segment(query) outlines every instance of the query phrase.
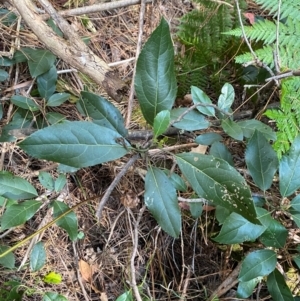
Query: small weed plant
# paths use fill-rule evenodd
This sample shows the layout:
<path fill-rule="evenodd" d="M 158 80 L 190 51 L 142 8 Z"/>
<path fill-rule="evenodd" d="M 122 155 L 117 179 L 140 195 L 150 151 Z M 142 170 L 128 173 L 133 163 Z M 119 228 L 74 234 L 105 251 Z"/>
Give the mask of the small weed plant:
<path fill-rule="evenodd" d="M 68 93 L 56 93 L 57 71 L 55 67 L 55 56 L 45 50 L 23 49 L 15 54 L 13 59 L 2 59 L 2 66 L 27 61 L 32 78 L 36 78 L 39 96 L 43 99 L 41 103 L 30 97 L 16 95 L 11 98 L 11 103 L 20 108 L 12 120 L 2 131 L 1 142 L 15 141 L 13 130 L 32 127 L 33 121 L 40 128 L 17 144 L 21 149 L 34 158 L 58 162 L 60 174 L 55 180 L 46 171 L 39 174 L 40 183 L 50 191 L 61 192 L 66 182 L 66 174 L 82 168 L 116 160 L 125 156 L 129 159 L 123 170 L 123 174 L 138 160 L 144 160 L 147 166 L 143 199 L 146 206 L 162 229 L 175 239 L 180 235 L 182 220 L 178 199 L 181 192 L 193 191 L 196 197 L 190 200 L 190 213 L 195 218 L 200 217 L 204 205 L 210 204 L 216 207 L 216 217 L 221 227 L 217 235 L 211 238 L 217 244 L 233 245 L 248 242 L 251 246 L 247 254 L 242 260 L 238 276 L 237 298 L 247 299 L 259 283 L 265 282 L 274 301 L 292 301 L 296 300 L 286 281 L 278 259 L 283 253 L 291 257 L 296 267 L 300 269 L 300 249 L 296 244 L 291 248 L 286 246 L 289 232 L 278 216 L 287 216 L 296 228 L 300 226 L 300 198 L 297 192 L 300 186 L 300 136 L 295 137 L 288 152 L 279 159 L 271 144 L 276 138 L 276 133 L 268 126 L 257 120 L 235 121 L 231 108 L 236 95 L 231 84 L 227 83 L 223 86 L 216 104 L 199 88 L 191 86 L 193 105 L 188 108 L 173 108 L 177 92 L 177 84 L 174 65 L 174 51 L 168 23 L 163 19 L 146 43 L 138 59 L 135 80 L 135 89 L 142 113 L 152 130 L 152 137 L 138 146 L 132 143 L 120 112 L 114 105 L 105 99 L 88 91 L 82 91 L 77 105 L 78 111 L 90 121 L 69 121 L 62 115 L 48 111 L 48 107 L 59 106 L 70 97 Z M 27 181 L 6 171 L 0 171 L 0 192 L 3 214 L 1 218 L 1 232 L 26 223 L 43 205 L 35 188 Z M 71 241 L 76 241 L 83 236 L 78 231 L 77 218 L 74 209 L 59 201 L 52 201 L 53 221 L 15 246 L 0 245 L 0 264 L 8 269 L 15 269 L 15 258 L 13 251 L 37 234 L 55 223 L 67 232 Z M 171 129 L 178 129 L 178 135 L 206 130 L 195 138 L 196 143 L 210 146 L 209 155 L 193 152 L 173 152 L 160 146 L 160 137 Z M 245 162 L 247 170 L 256 186 L 255 191 L 261 191 L 258 198 L 235 166 L 231 153 L 222 142 L 223 136 L 213 131 L 212 120 L 217 122 L 225 134 L 245 145 Z M 160 148 L 171 156 L 178 172 L 158 167 L 151 159 L 149 153 L 152 147 Z M 46 264 L 46 253 L 44 243 L 38 242 L 30 253 L 30 271 L 39 271 Z M 21 300 L 21 296 L 26 290 L 18 289 L 20 283 L 7 283 L 11 290 L 0 289 L 4 296 L 1 300 Z M 281 199 L 276 201 L 269 197 L 268 191 L 272 184 L 277 185 Z M 53 272 L 45 277 L 44 281 L 51 283 L 61 282 L 60 275 Z M 44 294 L 44 300 L 65 300 L 63 296 L 52 292 Z M 132 294 L 128 290 L 118 300 L 132 300 Z M 105 203 L 102 199 L 97 212 L 98 219 Z"/>

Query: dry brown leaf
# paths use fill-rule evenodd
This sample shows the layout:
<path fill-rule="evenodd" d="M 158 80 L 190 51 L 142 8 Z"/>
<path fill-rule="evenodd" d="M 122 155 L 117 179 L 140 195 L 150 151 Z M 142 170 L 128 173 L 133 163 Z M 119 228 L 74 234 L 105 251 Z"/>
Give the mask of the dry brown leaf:
<path fill-rule="evenodd" d="M 86 262 L 84 260 L 80 260 L 79 263 L 79 268 L 81 275 L 84 281 L 85 280 L 87 282 L 91 282 L 92 278 L 92 269 L 90 265 Z"/>
<path fill-rule="evenodd" d="M 106 293 L 104 292 L 103 291 L 100 295 L 100 300 L 103 301 L 108 301 L 108 298 Z"/>
<path fill-rule="evenodd" d="M 120 199 L 122 204 L 126 207 L 129 208 L 135 208 L 139 204 L 140 200 L 137 194 L 132 190 L 128 190 Z"/>
<path fill-rule="evenodd" d="M 191 152 L 195 153 L 204 154 L 205 154 L 208 146 L 204 145 L 198 145 L 197 147 L 193 148 L 191 148 Z"/>

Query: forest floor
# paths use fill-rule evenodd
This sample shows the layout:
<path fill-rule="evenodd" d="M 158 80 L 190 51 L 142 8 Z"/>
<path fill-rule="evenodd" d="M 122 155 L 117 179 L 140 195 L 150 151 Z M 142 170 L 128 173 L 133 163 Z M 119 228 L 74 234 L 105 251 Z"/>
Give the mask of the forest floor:
<path fill-rule="evenodd" d="M 103 194 L 122 166 L 122 159 L 114 162 L 82 169 L 74 174 L 68 176 L 68 183 L 63 195 L 47 195 L 49 201 L 60 197 L 70 206 L 74 206 L 86 198 L 99 197 L 80 207 L 76 211 L 80 231 L 84 232 L 84 238 L 74 243 L 70 241 L 66 232 L 56 226 L 49 227 L 40 238 L 45 243 L 47 254 L 47 265 L 38 272 L 31 272 L 27 264 L 19 270 L 1 270 L 0 283 L 15 279 L 19 280 L 30 290 L 31 295 L 26 294 L 22 300 L 42 300 L 40 292 L 53 291 L 62 294 L 69 300 L 115 300 L 129 288 L 132 280 L 131 259 L 136 231 L 138 235 L 138 252 L 134 260 L 136 281 L 140 287 L 144 300 L 206 300 L 223 282 L 224 300 L 230 300 L 236 284 L 234 276 L 229 283 L 224 283 L 235 269 L 242 255 L 231 247 L 219 246 L 210 239 L 219 228 L 212 211 L 207 210 L 197 221 L 191 217 L 188 210 L 182 209 L 183 219 L 181 236 L 176 240 L 162 231 L 148 211 L 141 212 L 144 184 L 142 178 L 132 170 L 120 182 L 107 203 L 100 221 L 95 218 L 95 210 Z M 66 18 L 77 32 L 90 38 L 89 47 L 108 64 L 134 58 L 136 54 L 136 46 L 138 34 L 140 5 L 132 6 L 90 14 L 91 30 L 84 26 L 80 17 Z M 57 172 L 50 163 L 30 158 L 11 142 L 4 157 L 5 169 L 30 181 L 42 196 L 46 192 L 37 179 L 38 170 L 47 170 L 56 178 Z M 170 24 L 173 33 L 181 16 L 194 7 L 189 1 L 173 0 L 171 1 L 156 1 L 152 4 L 147 4 L 144 20 L 144 43 L 163 16 Z M 48 209 L 44 208 L 32 219 L 24 225 L 16 228 L 1 240 L 6 244 L 11 246 L 34 232 L 47 218 Z M 106 97 L 102 89 L 89 82 L 84 82 L 78 74 L 68 73 L 60 77 L 61 90 L 70 91 L 76 95 L 84 85 L 96 93 Z M 19 65 L 18 76 L 13 69 L 4 89 L 31 80 L 26 66 Z M 38 47 L 42 45 L 23 24 L 25 30 L 20 32 L 21 47 Z M 131 83 L 135 60 L 116 66 L 122 80 Z M 228 140 L 227 145 L 233 153 L 237 164 L 243 167 L 244 163 L 243 157 L 244 145 Z M 71 120 L 80 119 L 74 104 L 67 103 L 55 109 Z M 137 103 L 135 103 L 130 129 L 145 129 Z M 59 273 L 63 279 L 60 284 L 48 284 L 43 281 L 43 276 L 52 271 Z M 27 257 L 28 243 L 16 250 L 17 266 Z M 66 9 L 63 0 L 51 1 L 57 10 Z M 115 104 L 125 116 L 127 107 L 126 102 Z M 60 69 L 68 69 L 65 63 L 60 61 L 58 65 Z M 70 1 L 70 8 L 77 6 L 77 1 Z M 239 110 L 251 109 L 251 105 L 247 104 Z M 144 162 L 135 168 L 145 169 Z M 157 161 L 168 160 L 163 157 L 157 157 Z M 2 40 L 0 34 L 0 44 L 4 44 L 8 41 Z M 262 286 L 261 297 L 266 296 Z M 131 198 L 131 192 L 139 196 Z M 236 107 L 242 104 L 237 100 Z M 140 219 L 137 229 L 135 223 Z"/>

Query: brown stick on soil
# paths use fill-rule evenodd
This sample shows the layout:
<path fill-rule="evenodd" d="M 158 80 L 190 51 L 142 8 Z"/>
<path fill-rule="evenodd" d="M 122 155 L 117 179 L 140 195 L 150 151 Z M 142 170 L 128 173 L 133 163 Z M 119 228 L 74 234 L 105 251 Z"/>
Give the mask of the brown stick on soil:
<path fill-rule="evenodd" d="M 113 99 L 119 102 L 122 100 L 122 91 L 125 87 L 124 83 L 103 60 L 96 56 L 73 30 L 67 22 L 59 15 L 48 1 L 44 0 L 39 0 L 40 3 L 49 14 L 57 23 L 57 24 L 63 32 L 65 38 L 60 37 L 45 23 L 40 15 L 36 12 L 36 8 L 31 0 L 11 0 L 12 4 L 18 11 L 26 23 L 31 29 L 42 43 L 53 53 L 70 65 L 88 76 L 98 84 L 102 86 Z"/>

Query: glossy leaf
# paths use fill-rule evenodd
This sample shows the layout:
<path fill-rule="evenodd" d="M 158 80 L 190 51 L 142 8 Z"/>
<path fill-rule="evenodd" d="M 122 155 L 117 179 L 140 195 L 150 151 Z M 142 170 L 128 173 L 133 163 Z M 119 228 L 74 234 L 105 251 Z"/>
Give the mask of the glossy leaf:
<path fill-rule="evenodd" d="M 37 271 L 41 269 L 45 264 L 46 262 L 46 253 L 43 242 L 39 242 L 35 244 L 31 252 L 30 257 L 30 267 L 31 271 Z"/>
<path fill-rule="evenodd" d="M 296 264 L 299 270 L 300 270 L 300 255 L 295 255 L 294 257 L 293 255 L 293 260 Z"/>
<path fill-rule="evenodd" d="M 237 122 L 237 123 L 241 128 L 245 137 L 248 138 L 252 137 L 252 136 L 256 130 L 257 131 L 264 135 L 267 140 L 270 140 L 275 141 L 276 139 L 276 134 L 272 129 L 271 127 L 260 121 L 255 119 L 251 119 L 249 120 L 245 120 Z"/>
<path fill-rule="evenodd" d="M 214 156 L 215 157 L 220 158 L 226 161 L 232 166 L 234 166 L 234 164 L 232 156 L 227 147 L 222 143 L 218 142 L 214 142 L 211 146 L 209 152 L 209 154 Z"/>
<path fill-rule="evenodd" d="M 169 28 L 168 23 L 163 18 L 158 26 L 154 31 L 144 46 L 138 58 L 136 69 L 136 75 L 134 80 L 136 93 L 144 117 L 149 124 L 153 126 L 154 119 L 157 114 L 162 111 L 171 109 L 175 101 L 177 90 L 177 84 L 174 65 L 174 50 Z"/>
<path fill-rule="evenodd" d="M 34 215 L 41 205 L 42 203 L 39 201 L 31 200 L 27 200 L 29 201 L 24 201 L 20 203 L 9 206 L 4 213 L 1 219 L 1 227 L 2 231 L 23 224 L 27 221 Z"/>
<path fill-rule="evenodd" d="M 298 227 L 299 229 L 300 227 L 300 213 L 298 214 L 291 214 L 291 216 L 294 221 Z"/>
<path fill-rule="evenodd" d="M 268 227 L 265 232 L 261 235 L 260 240 L 266 247 L 280 248 L 284 248 L 288 234 L 287 230 L 282 224 L 277 221 L 272 219 L 268 226 Z"/>
<path fill-rule="evenodd" d="M 6 80 L 8 78 L 9 74 L 4 70 L 0 69 L 0 82 L 2 82 Z"/>
<path fill-rule="evenodd" d="M 69 99 L 70 95 L 71 94 L 65 93 L 56 93 L 51 96 L 50 97 L 47 102 L 47 106 L 52 107 L 56 107 L 60 105 Z"/>
<path fill-rule="evenodd" d="M 90 166 L 117 159 L 125 155 L 128 151 L 125 147 L 129 146 L 128 142 L 121 137 L 117 132 L 90 122 L 84 122 L 77 121 L 73 122 L 66 122 L 58 124 L 45 128 L 34 133 L 18 145 L 29 154 L 34 157 L 57 162 L 74 167 L 83 167 Z"/>
<path fill-rule="evenodd" d="M 241 127 L 235 122 L 230 119 L 224 119 L 226 120 L 222 120 L 221 125 L 223 129 L 228 135 L 237 140 L 243 141 L 243 132 Z"/>
<path fill-rule="evenodd" d="M 247 241 L 253 241 L 257 239 L 265 230 L 265 226 L 256 225 L 250 222 L 240 215 L 234 212 L 225 220 L 218 236 L 213 239 L 222 244 L 232 244 L 241 243 Z"/>
<path fill-rule="evenodd" d="M 38 176 L 40 183 L 47 189 L 51 191 L 54 190 L 54 181 L 51 175 L 49 174 L 51 173 L 41 171 Z"/>
<path fill-rule="evenodd" d="M 173 237 L 178 237 L 180 233 L 181 229 L 181 216 L 177 198 L 176 190 L 170 180 L 163 171 L 155 167 L 149 166 L 145 179 L 145 193 L 144 197 L 145 203 L 147 207 L 163 230 Z"/>
<path fill-rule="evenodd" d="M 153 128 L 154 136 L 157 137 L 164 133 L 167 129 L 169 127 L 170 121 L 170 111 L 166 110 L 165 110 L 158 113 L 154 120 Z"/>
<path fill-rule="evenodd" d="M 116 131 L 124 137 L 127 135 L 127 130 L 125 129 L 123 117 L 118 109 L 110 102 L 104 98 L 98 95 L 88 92 L 82 91 L 80 101 L 79 99 L 79 104 L 84 115 L 92 118 L 93 122 L 99 125 Z"/>
<path fill-rule="evenodd" d="M 0 257 L 0 265 L 1 265 L 6 268 L 10 269 L 14 269 L 15 265 L 15 257 L 13 253 L 11 252 L 9 253 L 3 257 Z M 1 254 L 5 252 L 10 248 L 7 246 L 0 245 L 0 254 Z"/>
<path fill-rule="evenodd" d="M 238 285 L 236 297 L 238 298 L 245 299 L 249 297 L 253 294 L 254 289 L 259 282 L 263 279 L 262 277 L 258 277 L 256 278 L 246 282 L 242 282 L 240 281 Z"/>
<path fill-rule="evenodd" d="M 39 106 L 31 99 L 30 98 L 18 95 L 15 95 L 11 97 L 11 102 L 15 105 L 21 108 L 32 111 L 37 111 L 39 110 Z"/>
<path fill-rule="evenodd" d="M 174 127 L 184 130 L 189 131 L 199 130 L 208 128 L 210 125 L 209 121 L 207 121 L 203 115 L 194 110 L 195 111 L 191 111 L 185 115 L 184 116 L 180 121 L 173 124 Z M 178 119 L 186 110 L 185 108 L 179 108 L 171 110 L 171 120 L 173 121 Z"/>
<path fill-rule="evenodd" d="M 192 86 L 191 89 L 192 99 L 194 104 L 212 105 L 212 102 L 205 92 L 201 90 L 201 89 L 194 86 Z M 196 109 L 201 113 L 208 116 L 215 116 L 215 110 L 213 107 L 207 106 L 197 106 L 197 108 Z"/>
<path fill-rule="evenodd" d="M 62 120 L 63 122 L 66 118 L 67 117 L 59 113 L 55 112 L 48 112 L 46 115 L 47 122 L 51 125 L 62 122 Z"/>
<path fill-rule="evenodd" d="M 204 198 L 216 205 L 220 205 L 228 209 L 241 215 L 252 223 L 260 224 L 256 217 L 256 211 L 251 197 L 251 193 L 243 177 L 231 166 L 226 161 L 214 157 L 210 155 L 205 155 L 194 153 L 183 153 L 176 156 L 176 160 L 182 173 L 189 182 L 194 190 L 199 196 Z"/>
<path fill-rule="evenodd" d="M 23 48 L 22 50 L 25 54 L 27 59 L 28 59 L 28 63 L 30 74 L 32 77 L 36 77 L 48 71 L 54 65 L 56 58 L 57 57 L 48 50 L 40 49 L 27 48 Z"/>
<path fill-rule="evenodd" d="M 56 223 L 57 225 L 67 231 L 68 234 L 71 240 L 73 241 L 77 239 L 78 229 L 77 217 L 75 213 L 72 211 L 58 220 Z M 50 204 L 52 205 L 54 210 L 53 217 L 56 218 L 68 210 L 69 210 L 69 208 L 65 203 L 58 201 L 54 201 Z"/>
<path fill-rule="evenodd" d="M 300 196 L 299 194 L 294 198 L 293 199 L 290 204 L 292 208 L 299 212 L 300 212 Z"/>
<path fill-rule="evenodd" d="M 268 290 L 274 301 L 294 301 L 294 298 L 288 286 L 285 281 L 284 277 L 276 268 L 267 278 L 267 284 Z"/>
<path fill-rule="evenodd" d="M 190 204 L 189 202 L 190 210 L 192 217 L 196 219 L 196 218 L 200 217 L 203 211 L 203 204 L 199 202 L 191 202 Z"/>
<path fill-rule="evenodd" d="M 60 174 L 56 180 L 55 179 L 54 185 L 54 189 L 56 192 L 60 192 L 63 189 L 67 182 L 66 176 L 64 174 Z"/>
<path fill-rule="evenodd" d="M 262 133 L 255 131 L 254 135 L 252 136 L 247 145 L 245 156 L 246 163 L 251 176 L 256 184 L 261 190 L 265 191 L 271 187 L 273 180 L 273 178 L 277 170 L 279 164 L 276 152 L 274 150 Z"/>
<path fill-rule="evenodd" d="M 37 86 L 39 93 L 41 97 L 47 100 L 53 95 L 56 89 L 57 75 L 57 70 L 55 66 L 53 65 L 48 71 L 41 75 L 37 77 Z"/>
<path fill-rule="evenodd" d="M 55 292 L 46 292 L 43 296 L 43 301 L 68 301 L 68 299 L 62 295 Z"/>
<path fill-rule="evenodd" d="M 17 200 L 26 199 L 34 197 L 38 196 L 37 192 L 33 186 L 27 181 L 19 177 L 17 177 L 8 172 L 4 171 L 0 171 L 0 195 L 10 199 Z"/>
<path fill-rule="evenodd" d="M 225 83 L 223 87 L 222 86 L 221 94 L 219 97 L 218 102 L 218 106 L 221 110 L 226 111 L 228 112 L 232 105 L 235 97 L 235 94 L 234 89 L 232 85 L 228 83 Z"/>
<path fill-rule="evenodd" d="M 300 187 L 300 135 L 294 141 L 288 154 L 283 156 L 280 162 L 279 167 L 279 186 L 281 195 L 284 197 L 290 196 L 293 193 Z"/>
<path fill-rule="evenodd" d="M 196 143 L 203 145 L 211 145 L 215 142 L 218 142 L 222 140 L 223 139 L 221 135 L 216 133 L 212 133 L 214 132 L 210 133 L 206 133 L 196 137 L 195 142 Z"/>
<path fill-rule="evenodd" d="M 275 251 L 270 250 L 258 250 L 254 251 L 247 255 L 242 264 L 238 279 L 241 281 L 246 282 L 254 279 L 258 277 L 263 277 L 273 272 L 276 266 L 277 260 Z"/>
<path fill-rule="evenodd" d="M 60 274 L 53 272 L 51 272 L 47 274 L 44 278 L 44 282 L 46 283 L 53 284 L 57 284 L 61 283 L 62 279 L 62 276 Z"/>

